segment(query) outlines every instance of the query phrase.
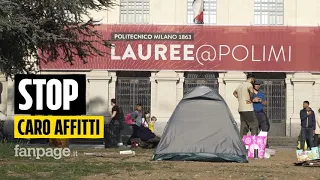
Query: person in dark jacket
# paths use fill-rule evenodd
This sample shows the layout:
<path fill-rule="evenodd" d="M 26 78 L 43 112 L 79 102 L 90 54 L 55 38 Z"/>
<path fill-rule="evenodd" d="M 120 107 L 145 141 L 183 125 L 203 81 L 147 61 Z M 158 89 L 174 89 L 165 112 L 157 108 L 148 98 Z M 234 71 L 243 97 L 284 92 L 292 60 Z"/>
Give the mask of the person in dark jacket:
<path fill-rule="evenodd" d="M 118 142 L 118 146 L 122 146 L 123 145 L 121 136 L 121 132 L 124 128 L 124 116 L 123 111 L 121 107 L 117 105 L 116 100 L 117 99 L 111 99 L 111 104 L 112 108 L 111 113 L 111 119 L 110 124 L 115 124 L 118 126 L 115 126 L 115 134 Z"/>
<path fill-rule="evenodd" d="M 310 149 L 313 147 L 314 147 L 313 140 L 313 136 L 315 132 L 316 122 L 314 111 L 309 107 L 309 103 L 308 101 L 304 101 L 303 104 L 303 108 L 300 112 L 301 126 L 301 145 L 305 145 L 305 141 L 307 141 L 307 144 Z M 301 149 L 303 149 L 302 147 Z"/>

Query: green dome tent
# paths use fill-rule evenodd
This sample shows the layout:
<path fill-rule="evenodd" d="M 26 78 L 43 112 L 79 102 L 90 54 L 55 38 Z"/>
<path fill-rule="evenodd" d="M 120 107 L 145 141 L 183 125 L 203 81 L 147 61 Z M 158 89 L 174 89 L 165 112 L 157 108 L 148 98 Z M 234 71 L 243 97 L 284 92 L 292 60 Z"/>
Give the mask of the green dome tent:
<path fill-rule="evenodd" d="M 226 103 L 219 93 L 208 87 L 204 86 L 201 86 L 194 89 L 183 97 L 175 109 L 167 124 L 162 136 L 161 140 L 156 148 L 153 156 L 153 160 L 191 161 L 224 162 L 233 162 L 246 163 L 248 162 L 247 153 L 245 146 L 242 142 L 237 125 Z"/>

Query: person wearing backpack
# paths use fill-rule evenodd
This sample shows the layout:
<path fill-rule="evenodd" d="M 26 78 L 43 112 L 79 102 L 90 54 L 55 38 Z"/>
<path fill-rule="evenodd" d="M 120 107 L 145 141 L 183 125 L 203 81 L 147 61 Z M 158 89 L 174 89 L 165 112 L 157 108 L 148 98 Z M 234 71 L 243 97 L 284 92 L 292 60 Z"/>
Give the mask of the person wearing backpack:
<path fill-rule="evenodd" d="M 116 103 L 116 99 L 111 99 L 112 110 L 111 111 L 111 120 L 110 124 L 113 125 L 117 125 L 119 126 L 115 126 L 115 131 L 118 143 L 118 146 L 122 146 L 123 145 L 121 135 L 121 130 L 125 129 L 124 128 L 124 115 L 121 107 L 119 107 Z"/>
<path fill-rule="evenodd" d="M 142 111 L 142 106 L 139 102 L 136 106 L 135 111 L 134 111 L 127 115 L 125 119 L 126 123 L 132 127 L 132 134 L 128 140 L 127 143 L 129 146 L 131 143 L 131 139 L 136 138 L 137 136 L 137 132 L 140 127 L 142 124 L 142 120 L 143 116 Z"/>
<path fill-rule="evenodd" d="M 142 120 L 143 116 L 142 111 L 142 105 L 138 103 L 136 106 L 136 110 L 135 111 L 131 113 L 131 118 L 133 119 L 135 126 L 136 124 L 139 128 L 142 124 Z"/>

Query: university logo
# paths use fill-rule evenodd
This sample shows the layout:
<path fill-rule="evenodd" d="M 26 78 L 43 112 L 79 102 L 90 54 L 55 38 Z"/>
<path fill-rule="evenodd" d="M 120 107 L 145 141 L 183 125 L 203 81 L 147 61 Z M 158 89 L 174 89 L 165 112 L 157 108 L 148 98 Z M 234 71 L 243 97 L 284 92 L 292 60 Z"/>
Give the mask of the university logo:
<path fill-rule="evenodd" d="M 15 76 L 15 87 L 14 110 L 15 114 L 14 121 L 14 137 L 17 138 L 103 138 L 104 130 L 104 116 L 84 116 L 86 113 L 86 75 L 31 75 L 19 74 Z"/>

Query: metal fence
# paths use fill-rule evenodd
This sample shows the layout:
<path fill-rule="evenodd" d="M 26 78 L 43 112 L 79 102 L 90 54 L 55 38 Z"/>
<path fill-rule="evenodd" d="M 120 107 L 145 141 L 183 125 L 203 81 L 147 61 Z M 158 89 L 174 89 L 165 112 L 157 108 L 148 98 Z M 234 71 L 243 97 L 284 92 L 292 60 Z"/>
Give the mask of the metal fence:
<path fill-rule="evenodd" d="M 138 103 L 142 103 L 143 111 L 150 111 L 151 103 L 151 86 L 149 77 L 118 77 L 117 79 L 116 94 L 117 104 L 123 109 L 124 115 L 133 111 Z M 104 140 L 102 139 L 73 139 L 72 138 L 71 143 L 88 144 L 103 144 Z M 122 132 L 122 138 L 124 142 L 122 143 L 126 143 L 127 136 L 131 136 L 131 128 L 126 125 L 125 124 L 125 128 Z"/>
<path fill-rule="evenodd" d="M 265 106 L 265 110 L 270 120 L 274 123 L 281 123 L 286 120 L 286 92 L 285 81 L 280 79 L 281 80 L 275 79 L 272 80 L 270 79 L 266 80 L 261 80 L 265 83 L 261 86 L 261 91 L 263 91 L 264 92 L 268 103 L 266 107 Z"/>
<path fill-rule="evenodd" d="M 124 113 L 126 114 L 135 110 L 136 104 L 140 103 L 141 104 L 142 104 L 143 111 L 150 111 L 151 103 L 151 85 L 149 77 L 118 77 L 116 89 L 116 94 L 117 104 L 122 108 Z"/>
<path fill-rule="evenodd" d="M 285 135 L 286 117 L 286 87 L 285 80 L 283 79 L 260 79 L 264 82 L 263 83 L 261 87 L 261 91 L 265 93 L 266 98 L 267 102 L 268 102 L 266 108 L 265 106 L 265 111 L 269 119 L 271 125 L 270 132 L 271 135 L 275 135 L 280 136 Z"/>
<path fill-rule="evenodd" d="M 184 90 L 184 94 L 188 93 L 196 87 L 199 86 L 207 86 L 212 88 L 218 92 L 219 88 L 218 79 L 217 80 L 218 75 L 217 73 L 207 72 L 187 72 L 186 74 L 185 72 Z"/>

